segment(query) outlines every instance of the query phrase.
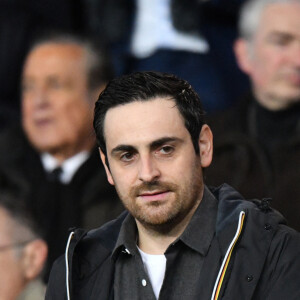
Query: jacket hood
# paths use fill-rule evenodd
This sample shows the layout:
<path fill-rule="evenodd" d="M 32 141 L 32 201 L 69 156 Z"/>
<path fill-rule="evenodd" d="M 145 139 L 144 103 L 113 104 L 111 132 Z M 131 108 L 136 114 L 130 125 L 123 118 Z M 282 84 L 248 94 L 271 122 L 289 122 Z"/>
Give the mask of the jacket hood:
<path fill-rule="evenodd" d="M 286 224 L 286 220 L 284 218 L 280 213 L 273 209 L 269 205 L 269 201 L 272 199 L 266 198 L 261 200 L 255 199 L 248 200 L 244 199 L 242 195 L 228 184 L 224 184 L 216 188 L 209 188 L 219 202 L 216 226 L 216 231 L 217 235 L 225 228 L 231 224 L 237 222 L 239 215 L 240 211 L 248 211 L 253 209 L 267 213 L 272 220 L 273 225 Z"/>

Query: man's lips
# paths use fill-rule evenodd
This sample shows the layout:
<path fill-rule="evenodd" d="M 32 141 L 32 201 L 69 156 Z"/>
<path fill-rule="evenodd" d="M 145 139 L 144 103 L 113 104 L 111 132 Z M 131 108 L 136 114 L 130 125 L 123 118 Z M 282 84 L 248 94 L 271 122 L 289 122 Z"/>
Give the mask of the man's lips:
<path fill-rule="evenodd" d="M 287 72 L 289 73 L 285 73 L 283 79 L 284 77 L 286 81 L 287 79 L 287 82 L 293 85 L 299 86 L 300 84 L 300 73 L 298 72 Z"/>
<path fill-rule="evenodd" d="M 293 84 L 299 86 L 300 86 L 300 74 L 291 74 L 289 77 L 289 78 L 292 83 Z"/>
<path fill-rule="evenodd" d="M 35 126 L 41 127 L 49 125 L 53 123 L 53 120 L 49 118 L 44 118 L 42 119 L 35 119 L 34 122 Z"/>
<path fill-rule="evenodd" d="M 165 199 L 167 195 L 171 192 L 167 190 L 168 191 L 159 191 L 143 192 L 139 194 L 139 197 L 143 199 L 143 200 L 150 201 L 160 201 Z"/>

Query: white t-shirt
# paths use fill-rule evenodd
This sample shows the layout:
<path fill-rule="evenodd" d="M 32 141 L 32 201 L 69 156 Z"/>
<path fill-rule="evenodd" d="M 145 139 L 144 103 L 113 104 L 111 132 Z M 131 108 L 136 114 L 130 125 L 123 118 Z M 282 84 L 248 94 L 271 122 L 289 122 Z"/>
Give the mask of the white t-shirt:
<path fill-rule="evenodd" d="M 165 255 L 151 255 L 144 252 L 140 249 L 138 248 L 139 251 L 141 255 L 144 266 L 151 282 L 151 284 L 157 300 L 159 296 L 159 295 L 163 282 L 165 274 L 166 266 L 166 259 Z"/>

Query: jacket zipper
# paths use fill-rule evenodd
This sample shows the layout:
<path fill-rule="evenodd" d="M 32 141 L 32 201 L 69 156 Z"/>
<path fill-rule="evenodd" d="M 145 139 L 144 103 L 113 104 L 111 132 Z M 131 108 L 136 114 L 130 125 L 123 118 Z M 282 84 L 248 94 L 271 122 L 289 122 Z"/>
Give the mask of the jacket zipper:
<path fill-rule="evenodd" d="M 244 223 L 245 213 L 244 211 L 241 211 L 239 215 L 239 220 L 237 229 L 235 235 L 228 248 L 224 258 L 220 269 L 216 280 L 212 295 L 211 300 L 218 300 L 219 298 L 221 289 L 227 269 L 228 266 L 230 261 L 233 250 L 239 238 L 240 238 Z"/>
<path fill-rule="evenodd" d="M 69 235 L 66 247 L 65 253 L 65 257 L 66 273 L 66 288 L 67 296 L 67 300 L 69 300 L 71 299 L 70 296 L 69 277 L 69 269 L 68 254 L 70 243 L 75 233 L 72 231 Z"/>

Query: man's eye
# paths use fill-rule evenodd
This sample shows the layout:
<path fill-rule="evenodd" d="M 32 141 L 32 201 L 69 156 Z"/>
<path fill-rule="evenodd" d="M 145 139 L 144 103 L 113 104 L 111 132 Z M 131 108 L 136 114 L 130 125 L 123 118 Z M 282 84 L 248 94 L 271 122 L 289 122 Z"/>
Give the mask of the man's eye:
<path fill-rule="evenodd" d="M 286 39 L 284 39 L 280 38 L 282 39 L 277 38 L 279 39 L 275 39 L 271 42 L 273 42 L 273 44 L 280 46 L 284 46 L 288 44 L 289 41 Z"/>
<path fill-rule="evenodd" d="M 164 146 L 160 148 L 159 151 L 160 153 L 165 155 L 170 154 L 174 151 L 174 148 L 170 146 Z"/>
<path fill-rule="evenodd" d="M 271 36 L 269 40 L 273 45 L 281 46 L 285 46 L 289 44 L 292 40 L 292 37 L 288 35 L 274 35 L 276 36 Z"/>
<path fill-rule="evenodd" d="M 134 155 L 133 153 L 125 153 L 121 155 L 121 160 L 125 162 L 131 161 L 133 159 Z"/>
<path fill-rule="evenodd" d="M 30 83 L 23 83 L 22 86 L 22 92 L 27 92 L 31 91 L 35 88 L 34 84 Z"/>
<path fill-rule="evenodd" d="M 49 86 L 53 89 L 60 89 L 64 86 L 63 85 L 61 82 L 55 81 L 51 81 L 53 82 L 50 82 Z"/>

